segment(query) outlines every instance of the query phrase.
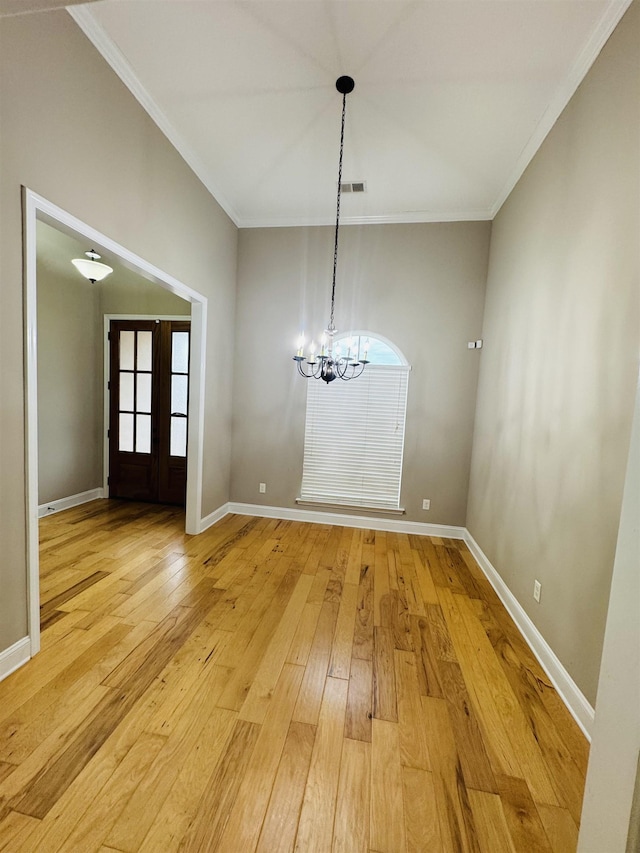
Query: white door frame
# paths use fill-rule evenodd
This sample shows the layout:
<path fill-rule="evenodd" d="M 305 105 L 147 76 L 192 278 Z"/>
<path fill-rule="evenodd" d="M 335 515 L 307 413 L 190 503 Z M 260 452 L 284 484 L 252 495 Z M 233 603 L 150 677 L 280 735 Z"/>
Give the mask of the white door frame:
<path fill-rule="evenodd" d="M 36 220 L 42 220 L 63 231 L 72 231 L 86 238 L 91 245 L 119 258 L 124 265 L 139 272 L 143 277 L 191 303 L 191 356 L 188 411 L 189 417 L 188 432 L 189 452 L 187 462 L 186 516 L 185 529 L 189 535 L 201 532 L 203 461 L 205 353 L 207 320 L 207 298 L 143 259 L 75 217 L 27 188 L 23 187 L 25 370 L 25 438 L 26 460 L 25 485 L 27 524 L 28 620 L 31 656 L 40 649 L 38 499 L 38 423 L 37 400 L 37 285 Z"/>

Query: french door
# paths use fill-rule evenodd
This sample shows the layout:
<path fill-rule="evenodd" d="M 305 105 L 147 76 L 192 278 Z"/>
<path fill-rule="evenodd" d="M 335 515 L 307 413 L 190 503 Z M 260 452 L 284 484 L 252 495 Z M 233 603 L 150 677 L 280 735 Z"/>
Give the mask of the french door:
<path fill-rule="evenodd" d="M 190 321 L 116 320 L 110 322 L 109 341 L 110 345 L 109 490 L 110 497 L 180 505 L 185 505 L 186 485 L 189 362 L 190 354 Z"/>

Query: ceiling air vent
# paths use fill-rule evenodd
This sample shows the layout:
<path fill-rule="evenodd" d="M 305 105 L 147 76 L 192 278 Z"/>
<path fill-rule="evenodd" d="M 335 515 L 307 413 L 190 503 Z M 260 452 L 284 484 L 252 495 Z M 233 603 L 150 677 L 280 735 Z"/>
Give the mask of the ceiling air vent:
<path fill-rule="evenodd" d="M 362 181 L 358 181 L 356 182 L 342 182 L 340 185 L 340 193 L 361 193 L 366 192 L 366 182 Z"/>

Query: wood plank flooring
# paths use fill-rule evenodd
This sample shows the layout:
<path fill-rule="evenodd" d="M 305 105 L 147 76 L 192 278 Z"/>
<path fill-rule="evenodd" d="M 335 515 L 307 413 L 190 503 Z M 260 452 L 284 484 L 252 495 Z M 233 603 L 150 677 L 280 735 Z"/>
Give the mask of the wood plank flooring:
<path fill-rule="evenodd" d="M 182 513 L 172 508 L 99 500 L 41 521 L 42 652 L 0 684 L 0 851 L 38 853 L 221 851 L 228 853 L 419 853 L 572 853 L 575 849 L 589 746 L 464 545 L 458 541 L 229 515 L 198 538 L 184 535 Z"/>

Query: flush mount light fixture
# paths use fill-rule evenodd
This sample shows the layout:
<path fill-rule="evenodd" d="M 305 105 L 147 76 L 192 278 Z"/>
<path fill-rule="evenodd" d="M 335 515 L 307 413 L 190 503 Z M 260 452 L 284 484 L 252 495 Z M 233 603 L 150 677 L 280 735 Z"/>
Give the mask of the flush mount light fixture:
<path fill-rule="evenodd" d="M 84 277 L 88 279 L 92 284 L 101 281 L 114 270 L 108 265 L 98 262 L 101 256 L 93 249 L 85 252 L 86 258 L 73 259 L 72 263 Z"/>
<path fill-rule="evenodd" d="M 327 384 L 337 378 L 349 380 L 360 375 L 368 362 L 367 358 L 368 340 L 362 353 L 349 341 L 346 354 L 342 352 L 340 345 L 333 340 L 337 330 L 334 323 L 334 317 L 340 210 L 346 103 L 346 95 L 354 90 L 354 80 L 348 76 L 341 76 L 336 82 L 336 89 L 342 96 L 342 113 L 337 190 L 336 218 L 330 316 L 329 323 L 320 339 L 320 350 L 319 354 L 315 343 L 311 341 L 307 356 L 304 355 L 304 334 L 299 337 L 297 353 L 293 358 L 297 365 L 298 372 L 305 378 L 323 379 Z"/>

